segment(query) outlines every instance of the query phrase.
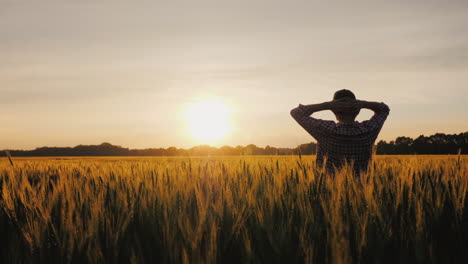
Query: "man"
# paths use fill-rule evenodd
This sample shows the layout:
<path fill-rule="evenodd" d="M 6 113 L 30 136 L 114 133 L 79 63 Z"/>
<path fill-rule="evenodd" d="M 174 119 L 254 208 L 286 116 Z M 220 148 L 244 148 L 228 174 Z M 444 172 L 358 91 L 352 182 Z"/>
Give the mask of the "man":
<path fill-rule="evenodd" d="M 299 106 L 291 110 L 291 116 L 311 135 L 317 140 L 317 151 L 316 162 L 317 166 L 321 167 L 326 159 L 326 171 L 333 173 L 335 168 L 339 168 L 346 163 L 353 164 L 356 173 L 367 170 L 368 164 L 371 158 L 373 145 L 389 113 L 389 108 L 385 103 L 371 102 L 356 100 L 355 95 L 350 91 L 345 89 L 336 92 L 332 101 L 317 104 L 305 105 L 299 104 Z M 338 123 L 331 121 L 327 121 L 310 117 L 313 113 L 324 110 L 330 110 L 334 113 Z M 362 122 L 354 121 L 362 108 L 369 109 L 375 112 L 373 116 L 370 120 Z"/>

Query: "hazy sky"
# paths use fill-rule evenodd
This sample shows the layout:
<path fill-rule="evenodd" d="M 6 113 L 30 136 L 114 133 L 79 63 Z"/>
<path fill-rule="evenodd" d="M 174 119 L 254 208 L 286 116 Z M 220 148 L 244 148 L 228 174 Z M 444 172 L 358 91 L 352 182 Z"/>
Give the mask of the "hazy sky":
<path fill-rule="evenodd" d="M 358 98 L 386 102 L 392 110 L 379 138 L 388 140 L 400 135 L 415 137 L 422 134 L 429 135 L 436 132 L 453 133 L 468 131 L 468 1 L 309 1 L 221 1 L 108 1 L 104 0 L 50 1 L 0 0 L 0 148 L 29 149 L 41 146 L 70 146 L 108 142 L 133 148 L 174 146 L 189 147 L 196 145 L 186 128 L 185 110 L 193 101 L 206 97 L 217 98 L 231 107 L 233 130 L 219 145 L 243 145 L 250 144 L 292 147 L 313 140 L 289 115 L 290 109 L 300 104 L 318 103 L 332 98 L 334 91 L 345 88 L 354 91 Z M 371 117 L 371 112 L 362 112 L 359 120 Z M 317 115 L 322 118 L 333 118 L 330 112 Z"/>

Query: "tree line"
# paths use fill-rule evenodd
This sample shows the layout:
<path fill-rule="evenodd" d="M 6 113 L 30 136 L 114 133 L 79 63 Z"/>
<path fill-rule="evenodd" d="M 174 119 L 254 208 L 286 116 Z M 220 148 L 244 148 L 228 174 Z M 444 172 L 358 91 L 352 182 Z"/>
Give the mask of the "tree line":
<path fill-rule="evenodd" d="M 468 132 L 457 134 L 449 134 L 437 133 L 428 137 L 421 135 L 415 139 L 408 137 L 398 137 L 393 141 L 388 142 L 384 141 L 379 141 L 377 144 L 377 154 L 397 154 L 401 155 L 406 154 L 457 154 L 459 150 L 463 154 L 468 154 Z"/>
<path fill-rule="evenodd" d="M 187 149 L 173 147 L 163 148 L 131 149 L 107 143 L 103 143 L 99 145 L 79 145 L 75 147 L 43 147 L 32 150 L 10 150 L 11 156 L 28 156 L 32 157 L 37 156 L 213 156 L 224 155 L 228 156 L 251 155 L 293 155 L 298 153 L 298 148 L 279 148 L 267 146 L 262 148 L 252 144 L 245 146 L 238 146 L 234 147 L 228 146 L 223 146 L 219 148 L 206 145 L 197 146 Z M 315 152 L 315 143 L 299 145 L 311 154 Z"/>
<path fill-rule="evenodd" d="M 106 143 L 98 145 L 79 145 L 75 147 L 43 147 L 32 150 L 9 150 L 12 156 L 87 156 L 218 156 L 263 155 L 296 155 L 300 153 L 304 155 L 311 155 L 316 153 L 316 143 L 312 142 L 311 143 L 301 144 L 294 148 L 280 148 L 268 146 L 264 148 L 251 144 L 244 146 L 223 146 L 218 148 L 206 145 L 197 146 L 187 149 L 173 147 L 163 148 L 131 149 Z M 389 155 L 394 154 L 457 154 L 459 150 L 463 154 L 468 154 L 468 132 L 457 134 L 447 134 L 439 133 L 426 137 L 422 135 L 414 139 L 407 137 L 398 137 L 394 140 L 388 142 L 381 140 L 376 145 L 376 153 Z M 6 155 L 3 150 L 1 155 Z"/>

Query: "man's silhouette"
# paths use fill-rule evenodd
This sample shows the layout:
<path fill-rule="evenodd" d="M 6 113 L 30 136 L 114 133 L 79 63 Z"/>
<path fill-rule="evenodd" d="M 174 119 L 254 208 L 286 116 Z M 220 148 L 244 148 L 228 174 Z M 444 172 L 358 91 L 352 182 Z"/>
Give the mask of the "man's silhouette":
<path fill-rule="evenodd" d="M 330 172 L 334 172 L 334 167 L 339 168 L 346 162 L 354 164 L 354 169 L 357 174 L 366 170 L 372 155 L 372 149 L 375 141 L 389 113 L 389 108 L 385 103 L 371 102 L 357 100 L 354 94 L 350 91 L 345 89 L 336 92 L 332 101 L 317 104 L 305 105 L 299 104 L 299 106 L 291 110 L 291 116 L 311 135 L 317 140 L 317 150 L 316 163 L 318 167 L 322 166 L 326 156 L 326 169 Z M 321 120 L 311 117 L 313 113 L 325 110 L 331 110 L 335 115 L 338 122 Z M 366 121 L 360 122 L 354 121 L 362 108 L 369 109 L 375 113 L 371 119 Z"/>

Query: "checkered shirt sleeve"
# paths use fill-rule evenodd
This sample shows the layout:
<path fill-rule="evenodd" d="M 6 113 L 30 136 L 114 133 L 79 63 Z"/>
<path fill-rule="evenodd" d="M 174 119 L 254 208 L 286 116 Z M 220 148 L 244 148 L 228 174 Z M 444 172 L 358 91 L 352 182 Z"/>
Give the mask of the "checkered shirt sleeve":
<path fill-rule="evenodd" d="M 363 120 L 362 125 L 371 131 L 379 132 L 381 129 L 389 114 L 390 110 L 388 106 L 384 103 L 380 103 L 378 109 L 374 115 L 370 120 L 364 121 Z"/>
<path fill-rule="evenodd" d="M 314 118 L 310 116 L 313 113 L 309 111 L 301 104 L 296 108 L 292 109 L 290 113 L 293 118 L 311 135 L 318 141 L 320 141 L 334 132 L 336 125 L 335 121 L 328 121 Z"/>

